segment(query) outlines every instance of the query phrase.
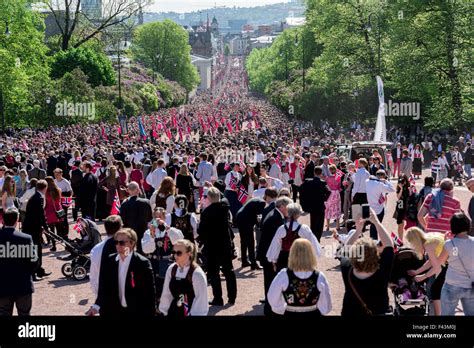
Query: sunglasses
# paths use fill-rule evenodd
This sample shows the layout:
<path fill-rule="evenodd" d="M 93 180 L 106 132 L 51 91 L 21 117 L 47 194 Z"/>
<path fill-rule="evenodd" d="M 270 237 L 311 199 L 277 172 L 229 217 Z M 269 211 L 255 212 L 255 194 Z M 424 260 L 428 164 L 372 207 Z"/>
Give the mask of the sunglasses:
<path fill-rule="evenodd" d="M 172 254 L 178 256 L 184 255 L 183 254 L 184 252 L 180 250 L 176 251 L 172 251 Z"/>
<path fill-rule="evenodd" d="M 116 240 L 114 241 L 115 245 L 119 245 L 122 246 L 127 245 L 125 244 L 129 241 L 120 240 Z"/>

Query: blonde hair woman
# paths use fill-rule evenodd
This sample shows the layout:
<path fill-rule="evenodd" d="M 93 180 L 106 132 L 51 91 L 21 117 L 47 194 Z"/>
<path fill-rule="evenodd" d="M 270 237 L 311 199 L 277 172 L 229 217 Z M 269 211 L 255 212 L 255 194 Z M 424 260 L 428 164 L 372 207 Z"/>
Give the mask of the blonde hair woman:
<path fill-rule="evenodd" d="M 305 239 L 301 238 L 294 241 L 289 254 L 288 268 L 282 269 L 274 279 L 268 291 L 268 300 L 273 312 L 282 315 L 313 316 L 326 315 L 332 310 L 332 303 L 329 285 L 324 274 L 317 270 L 317 262 L 315 252 L 311 243 Z"/>
<path fill-rule="evenodd" d="M 16 189 L 16 185 L 15 181 L 12 176 L 8 175 L 4 178 L 4 182 L 2 188 L 2 194 L 1 199 L 2 209 L 1 213 L 3 214 L 3 211 L 5 211 L 10 208 L 15 208 Z M 0 220 L 3 224 L 3 218 L 4 217 L 0 216 Z"/>
<path fill-rule="evenodd" d="M 173 254 L 176 262 L 171 265 L 166 272 L 162 295 L 160 301 L 159 312 L 167 316 L 173 317 L 196 316 L 206 316 L 208 312 L 208 303 L 207 280 L 206 276 L 203 271 L 196 263 L 197 251 L 195 245 L 189 241 L 184 239 L 180 239 L 173 245 Z"/>
<path fill-rule="evenodd" d="M 435 232 L 427 233 L 423 232 L 419 227 L 411 227 L 406 233 L 406 239 L 417 253 L 420 259 L 422 259 L 426 256 L 428 257 L 426 262 L 419 269 L 407 271 L 409 275 L 414 277 L 415 281 L 420 282 L 427 280 L 427 290 L 428 296 L 432 302 L 434 307 L 434 314 L 438 316 L 441 315 L 441 291 L 445 280 L 447 268 L 446 263 L 441 261 L 440 256 L 443 250 L 445 242 L 445 238 L 444 234 Z"/>

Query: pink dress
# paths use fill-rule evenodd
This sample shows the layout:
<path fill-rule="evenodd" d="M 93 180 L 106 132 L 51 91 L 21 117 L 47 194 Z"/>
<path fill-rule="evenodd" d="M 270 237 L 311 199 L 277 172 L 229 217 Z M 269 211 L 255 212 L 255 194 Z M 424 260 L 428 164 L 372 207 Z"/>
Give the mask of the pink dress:
<path fill-rule="evenodd" d="M 340 183 L 341 177 L 339 176 L 332 175 L 328 177 L 327 176 L 326 181 L 331 192 L 331 193 L 328 199 L 325 203 L 326 208 L 325 213 L 325 219 L 339 219 L 341 216 L 341 206 L 340 187 Z"/>

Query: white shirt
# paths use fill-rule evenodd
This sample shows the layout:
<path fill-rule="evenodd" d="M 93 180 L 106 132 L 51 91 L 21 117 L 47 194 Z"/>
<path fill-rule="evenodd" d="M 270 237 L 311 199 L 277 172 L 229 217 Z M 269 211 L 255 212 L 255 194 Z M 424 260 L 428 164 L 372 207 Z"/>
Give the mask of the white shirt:
<path fill-rule="evenodd" d="M 56 184 L 61 191 L 62 193 L 67 192 L 72 192 L 72 188 L 69 181 L 66 179 L 62 178 L 62 180 L 61 181 L 55 180 L 57 179 L 54 180 Z"/>
<path fill-rule="evenodd" d="M 276 263 L 278 259 L 281 250 L 282 244 L 282 239 L 287 235 L 284 225 L 283 225 L 278 228 L 267 252 L 266 257 L 270 263 Z M 321 246 L 309 227 L 308 225 L 302 224 L 298 232 L 299 237 L 304 238 L 310 241 L 313 247 L 316 256 L 319 257 L 322 255 L 322 251 Z M 300 224 L 294 220 L 292 230 L 296 230 Z M 289 227 L 290 222 L 286 222 L 286 226 Z"/>
<path fill-rule="evenodd" d="M 258 151 L 257 153 L 256 151 L 255 158 L 255 162 L 262 163 L 264 161 L 265 157 L 264 153 L 262 151 Z"/>
<path fill-rule="evenodd" d="M 282 293 L 288 288 L 289 284 L 287 269 L 285 268 L 279 272 L 272 282 L 268 292 L 268 300 L 273 312 L 282 315 L 284 314 L 287 306 L 287 304 Z M 319 272 L 317 283 L 317 287 L 320 292 L 319 298 L 317 303 L 317 307 L 323 316 L 327 314 L 332 310 L 332 300 L 329 285 L 325 276 L 322 272 Z M 312 270 L 308 272 L 294 272 L 297 277 L 301 279 L 307 279 L 313 274 Z"/>
<path fill-rule="evenodd" d="M 91 260 L 89 276 L 90 282 L 91 287 L 94 294 L 97 298 L 98 292 L 100 271 L 102 255 L 103 249 L 106 241 L 113 237 L 107 235 L 106 238 L 96 245 L 92 249 L 90 253 L 90 260 Z"/>
<path fill-rule="evenodd" d="M 281 180 L 282 175 L 280 166 L 278 164 L 274 163 L 275 164 L 271 165 L 269 172 L 269 176 L 275 178 L 279 180 Z"/>
<path fill-rule="evenodd" d="M 203 271 L 199 266 L 194 271 L 192 277 L 193 288 L 195 296 L 191 307 L 190 316 L 207 316 L 209 307 L 208 302 L 207 282 L 207 278 Z M 172 269 L 176 263 L 172 263 L 167 270 L 163 287 L 163 291 L 160 300 L 159 311 L 167 316 L 170 305 L 174 298 L 169 288 L 169 284 L 171 279 L 171 273 Z M 177 268 L 176 275 L 177 279 L 185 279 L 190 267 L 186 265 L 183 269 Z"/>
<path fill-rule="evenodd" d="M 29 199 L 36 193 L 36 189 L 35 188 L 31 188 L 25 191 L 25 192 L 20 199 L 21 205 L 21 209 L 22 211 L 26 211 L 26 207 Z"/>
<path fill-rule="evenodd" d="M 359 168 L 353 176 L 352 174 L 352 179 L 354 183 L 352 190 L 352 197 L 354 197 L 356 193 L 366 193 L 366 180 L 370 177 L 370 173 L 364 168 Z"/>
<path fill-rule="evenodd" d="M 118 277 L 119 293 L 119 297 L 122 307 L 127 307 L 126 299 L 125 294 L 125 289 L 126 281 L 128 270 L 133 253 L 129 253 L 125 258 L 123 261 L 119 254 L 118 253 L 115 260 L 119 262 L 118 269 Z"/>
<path fill-rule="evenodd" d="M 231 190 L 233 191 L 230 184 L 232 176 L 236 177 L 239 183 L 240 182 L 242 178 L 241 174 L 237 172 L 233 171 L 230 172 L 226 174 L 225 180 L 226 190 Z M 237 188 L 238 190 L 238 187 Z"/>
<path fill-rule="evenodd" d="M 157 168 L 146 177 L 146 182 L 156 190 L 157 189 L 158 189 L 162 181 L 167 175 L 167 173 L 165 169 L 161 168 Z"/>
<path fill-rule="evenodd" d="M 394 192 L 395 190 L 391 183 L 388 181 L 381 181 L 374 179 L 367 179 L 366 184 L 367 197 L 368 203 L 377 215 L 383 211 L 384 207 L 384 203 L 385 202 L 381 203 L 379 201 L 382 194 L 385 199 L 385 194 L 390 192 Z"/>

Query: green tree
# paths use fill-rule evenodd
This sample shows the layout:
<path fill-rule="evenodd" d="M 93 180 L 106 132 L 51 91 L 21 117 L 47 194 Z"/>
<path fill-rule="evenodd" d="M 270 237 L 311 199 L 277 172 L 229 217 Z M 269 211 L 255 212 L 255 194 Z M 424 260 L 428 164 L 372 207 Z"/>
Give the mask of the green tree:
<path fill-rule="evenodd" d="M 136 59 L 163 76 L 168 79 L 176 81 L 181 85 L 189 92 L 199 84 L 199 76 L 196 68 L 192 65 L 190 56 L 191 48 L 188 42 L 188 35 L 187 31 L 176 23 L 170 20 L 166 20 L 162 22 L 148 23 L 137 28 L 134 34 L 134 41 L 132 47 L 132 51 Z"/>
<path fill-rule="evenodd" d="M 102 85 L 109 86 L 116 83 L 115 72 L 111 62 L 105 54 L 99 50 L 88 47 L 80 47 L 67 50 L 68 51 L 61 51 L 54 55 L 51 67 L 52 68 L 51 75 L 53 79 L 61 78 L 65 73 L 70 72 L 79 67 L 88 77 L 90 83 L 94 86 Z"/>
<path fill-rule="evenodd" d="M 28 2 L 24 0 L 2 0 L 0 8 L 0 115 L 5 114 L 5 126 L 22 126 L 29 123 L 28 118 L 33 117 L 38 111 L 38 107 L 31 104 L 32 94 L 31 88 L 37 82 L 42 82 L 42 86 L 46 86 L 49 73 L 47 49 L 43 42 L 44 23 L 39 13 L 31 10 L 27 6 Z M 7 23 L 10 35 L 5 35 L 6 27 Z"/>

